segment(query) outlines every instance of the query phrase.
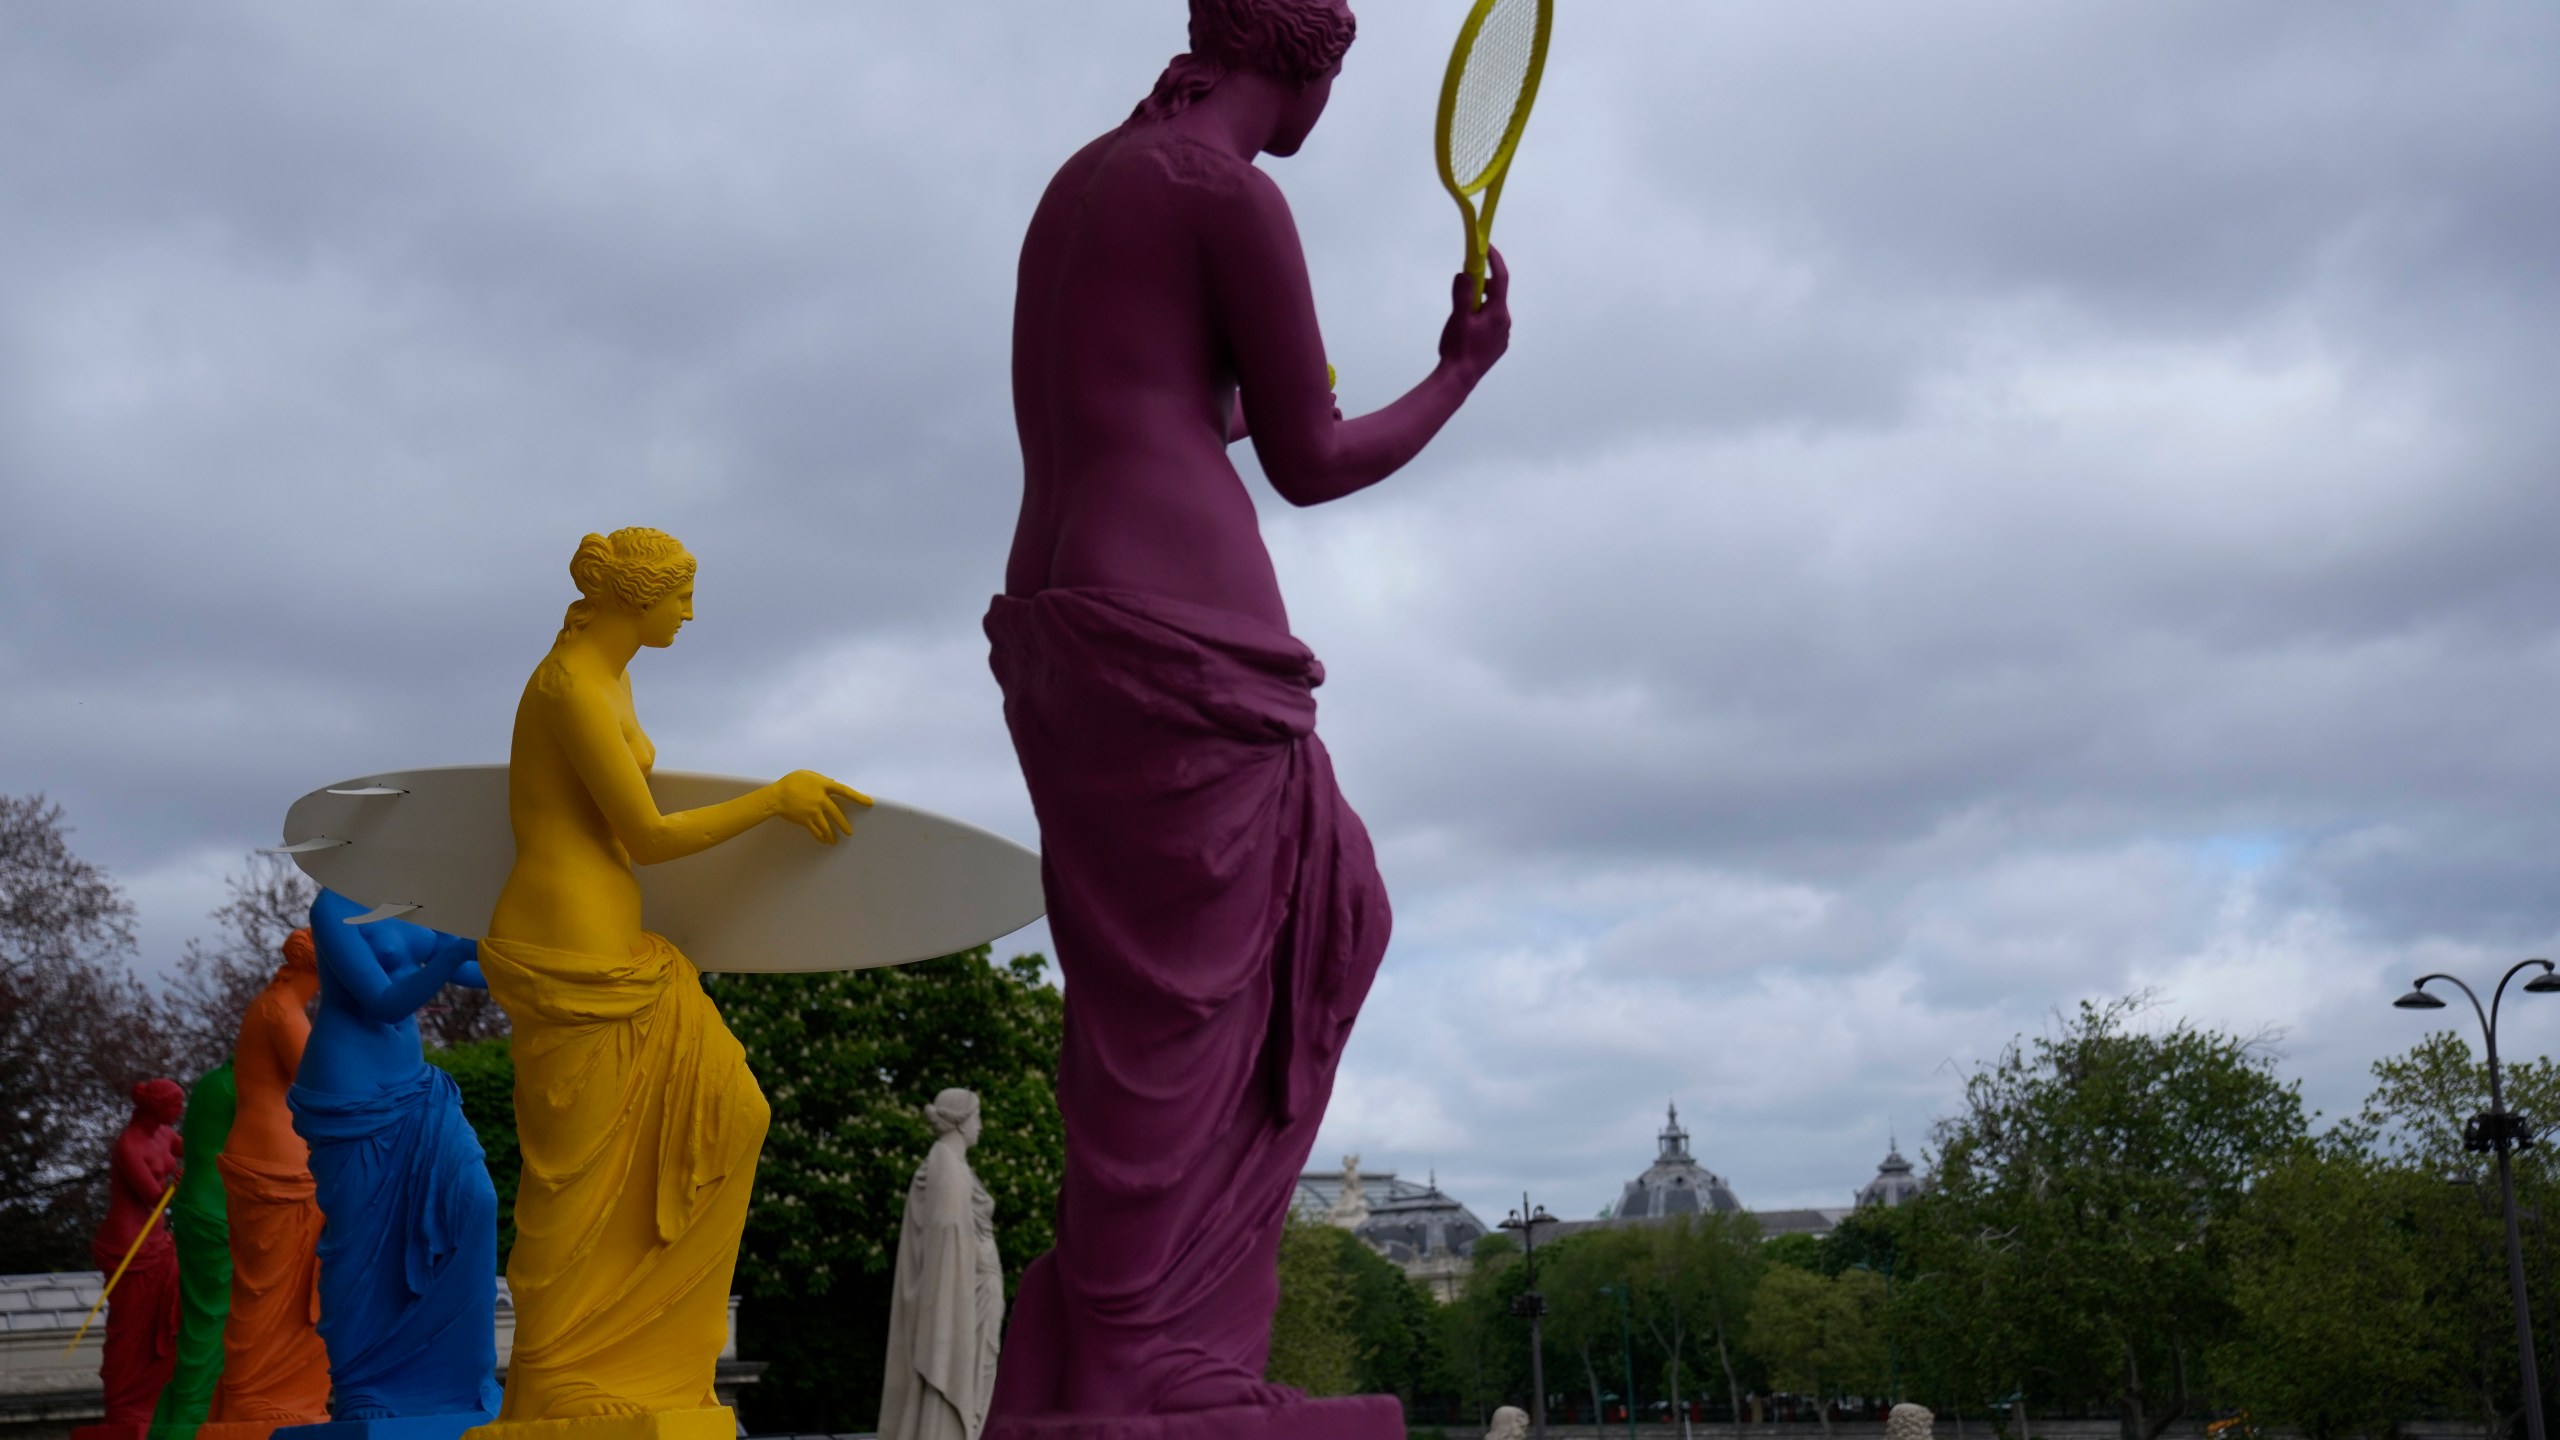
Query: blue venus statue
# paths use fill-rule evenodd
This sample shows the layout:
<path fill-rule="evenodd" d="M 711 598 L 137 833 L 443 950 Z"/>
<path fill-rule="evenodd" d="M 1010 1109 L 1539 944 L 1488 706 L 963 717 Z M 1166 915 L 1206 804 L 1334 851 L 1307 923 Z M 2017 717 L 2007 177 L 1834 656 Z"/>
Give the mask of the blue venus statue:
<path fill-rule="evenodd" d="M 307 1141 L 324 1227 L 319 1244 L 320 1334 L 330 1361 L 332 1419 L 424 1440 L 485 1423 L 499 1408 L 494 1342 L 496 1198 L 481 1146 L 464 1116 L 456 1081 L 424 1058 L 414 1013 L 450 982 L 482 988 L 474 942 L 394 919 L 345 924 L 364 907 L 323 889 L 310 912 L 321 978 L 317 1015 L 289 1100 L 296 1129 Z"/>

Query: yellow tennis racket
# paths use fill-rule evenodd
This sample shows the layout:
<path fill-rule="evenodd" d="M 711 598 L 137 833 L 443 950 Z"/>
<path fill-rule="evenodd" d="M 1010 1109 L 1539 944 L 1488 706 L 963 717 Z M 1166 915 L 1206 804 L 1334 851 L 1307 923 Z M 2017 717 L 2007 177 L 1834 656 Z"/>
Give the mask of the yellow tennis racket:
<path fill-rule="evenodd" d="M 1483 305 L 1489 236 L 1510 165 L 1537 94 L 1547 53 L 1552 19 L 1552 0 L 1475 0 L 1451 55 L 1438 108 L 1436 135 L 1440 176 L 1461 210 L 1467 237 L 1466 269 L 1474 283 L 1477 306 Z"/>

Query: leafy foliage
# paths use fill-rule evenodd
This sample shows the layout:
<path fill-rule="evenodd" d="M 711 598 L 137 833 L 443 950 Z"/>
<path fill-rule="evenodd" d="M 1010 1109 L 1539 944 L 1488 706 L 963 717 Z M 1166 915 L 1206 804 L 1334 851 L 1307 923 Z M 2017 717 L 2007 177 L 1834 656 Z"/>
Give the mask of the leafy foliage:
<path fill-rule="evenodd" d="M 0 796 L 0 1272 L 87 1267 L 89 1237 L 104 1214 L 107 1149 L 130 1110 L 130 1086 L 144 1078 L 197 1073 L 172 1063 L 160 1005 L 130 972 L 132 906 L 105 873 L 72 851 L 62 809 L 41 796 Z"/>
<path fill-rule="evenodd" d="M 1036 955 L 997 966 L 983 948 L 909 966 L 844 973 L 716 976 L 706 986 L 746 1049 L 773 1113 L 739 1264 L 742 1348 L 770 1367 L 743 1399 L 758 1431 L 834 1432 L 866 1429 L 875 1421 L 881 1385 L 891 1276 L 909 1180 L 934 1137 L 923 1109 L 941 1089 L 973 1089 L 981 1099 L 985 1135 L 968 1160 L 992 1196 L 1009 1295 L 1024 1265 L 1050 1246 L 1064 1138 L 1052 1081 L 1063 1027 L 1063 1001 Z"/>
<path fill-rule="evenodd" d="M 1790 1394 L 1875 1394 L 1890 1384 L 1884 1369 L 1884 1278 L 1871 1271 L 1841 1271 L 1837 1277 L 1795 1266 L 1771 1266 L 1752 1298 L 1748 1345 L 1769 1368 L 1769 1382 Z M 1819 1415 L 1826 1433 L 1831 1427 L 1827 1408 Z"/>
<path fill-rule="evenodd" d="M 1279 1299 L 1274 1316 L 1266 1378 L 1319 1397 L 1353 1394 L 1359 1379 L 1359 1344 L 1353 1328 L 1353 1290 L 1338 1237 L 1359 1244 L 1355 1237 L 1324 1222 L 1304 1219 L 1292 1211 L 1284 1224 L 1278 1252 Z"/>
<path fill-rule="evenodd" d="M 1879 1393 L 1890 1385 L 1883 1327 L 1884 1280 L 1872 1271 L 1850 1270 L 1831 1276 L 1793 1265 L 1776 1265 L 1761 1277 L 1748 1316 L 1748 1345 L 1766 1363 L 1773 1384 L 1784 1392 L 1817 1396 Z M 1827 1409 L 1817 1412 L 1827 1434 L 1830 1422 Z"/>
<path fill-rule="evenodd" d="M 169 995 L 172 1034 L 184 1050 L 189 1073 L 200 1073 L 230 1058 L 246 1008 L 272 979 L 279 965 L 282 945 L 291 932 L 305 925 L 318 887 L 285 857 L 252 852 L 241 869 L 226 876 L 227 900 L 208 915 L 218 925 L 217 939 L 189 938 Z"/>
<path fill-rule="evenodd" d="M 1636 1323 L 1650 1332 L 1664 1352 L 1665 1393 L 1677 1405 L 1701 1389 L 1698 1378 L 1709 1362 L 1725 1384 L 1728 1406 L 1739 1407 L 1742 1393 L 1738 1362 L 1746 1318 L 1767 1263 L 1760 1252 L 1758 1222 L 1743 1214 L 1711 1213 L 1679 1217 L 1638 1230 L 1637 1265 L 1629 1277 Z"/>
<path fill-rule="evenodd" d="M 2408 1200 L 2400 1221 L 2414 1237 L 2421 1267 L 2434 1278 L 2432 1347 L 2447 1407 L 2501 1436 L 2520 1424 L 2524 1402 L 2508 1291 L 2503 1216 L 2494 1156 L 2463 1148 L 2462 1122 L 2490 1104 L 2487 1062 L 2454 1032 L 2429 1034 L 2404 1055 L 2384 1059 L 2371 1067 L 2376 1084 L 2355 1122 L 2341 1128 L 2336 1140 L 2375 1160 L 2378 1178 Z M 2513 1186 L 2526 1240 L 2526 1271 L 2531 1306 L 2542 1319 L 2543 1383 L 2553 1380 L 2549 1331 L 2560 1304 L 2560 1263 L 2552 1243 L 2552 1217 L 2560 1216 L 2560 1156 L 2553 1151 L 2560 1120 L 2560 1067 L 2543 1055 L 2517 1062 L 2511 1052 L 2501 1066 L 2505 1103 L 2535 1122 L 2539 1142 L 2512 1155 Z M 2502 1007 L 2501 1028 L 2512 1038 L 2517 1011 Z M 2560 1421 L 2546 1410 L 2547 1427 Z"/>
<path fill-rule="evenodd" d="M 1760 1247 L 1761 1258 L 1770 1265 L 1783 1265 L 1810 1273 L 1837 1273 L 1825 1270 L 1822 1240 L 1810 1234 L 1794 1233 L 1768 1239 Z"/>
<path fill-rule="evenodd" d="M 1636 1230 L 1613 1228 L 1580 1232 L 1540 1246 L 1540 1287 L 1550 1303 L 1543 1334 L 1550 1351 L 1549 1386 L 1569 1390 L 1579 1382 L 1595 1415 L 1614 1399 L 1623 1404 L 1631 1382 L 1633 1326 L 1627 1279 L 1635 1268 L 1643 1242 Z"/>
<path fill-rule="evenodd" d="M 1266 1377 L 1320 1395 L 1359 1393 L 1396 1394 L 1411 1404 L 1431 1387 L 1435 1305 L 1427 1287 L 1407 1276 L 1348 1230 L 1304 1219 L 1292 1212 L 1284 1229 L 1278 1263 L 1280 1296 Z"/>
<path fill-rule="evenodd" d="M 2118 1411 L 2125 1440 L 2152 1440 L 2197 1404 L 2201 1353 L 2235 1333 L 2239 1317 L 2230 1299 L 2227 1222 L 2254 1181 L 2302 1140 L 2307 1125 L 2296 1087 L 2276 1079 L 2264 1043 L 2180 1024 L 2145 1033 L 2132 1025 L 2146 1005 L 2139 998 L 2082 1007 L 2056 1034 L 2017 1044 L 1967 1082 L 1967 1112 L 1940 1126 L 1934 1245 L 1918 1259 L 1978 1306 L 1991 1305 L 2020 1322 L 2000 1336 L 2022 1388 L 2059 1397 L 2103 1397 Z"/>
<path fill-rule="evenodd" d="M 2216 1366 L 2233 1399 L 2256 1415 L 2279 1417 L 2314 1440 L 2337 1436 L 2382 1434 L 2409 1414 L 2412 1397 L 2446 1393 L 2458 1309 L 2443 1273 L 2432 1264 L 2420 1219 L 2437 1206 L 2442 1187 L 2409 1170 L 2386 1166 L 2350 1144 L 2303 1145 L 2259 1180 L 2233 1222 L 2233 1295 L 2242 1323 L 2215 1352 Z"/>
<path fill-rule="evenodd" d="M 1433 1310 L 1438 1308 L 1427 1285 L 1410 1278 L 1350 1232 L 1336 1229 L 1332 1235 L 1336 1258 L 1350 1293 L 1349 1325 L 1357 1347 L 1356 1393 L 1395 1394 L 1412 1403 L 1429 1389 Z"/>

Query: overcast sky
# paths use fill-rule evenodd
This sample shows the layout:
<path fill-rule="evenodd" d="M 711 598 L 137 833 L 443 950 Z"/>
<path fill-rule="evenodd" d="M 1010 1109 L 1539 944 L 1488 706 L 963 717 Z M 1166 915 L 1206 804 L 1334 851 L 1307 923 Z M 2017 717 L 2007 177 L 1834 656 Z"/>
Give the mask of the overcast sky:
<path fill-rule="evenodd" d="M 1563 0 L 1545 90 L 1501 215 L 1515 280 L 1515 348 L 1429 453 L 1378 489 L 1313 511 L 1257 494 L 1297 630 L 1327 662 L 1321 725 L 1394 891 L 1398 936 L 1350 1052 L 1316 1160 L 1438 1176 L 1490 1220 L 1527 1188 L 1560 1214 L 1592 1214 L 1647 1160 L 1668 1098 L 1747 1205 L 1845 1205 L 1898 1130 L 1912 1155 L 1973 1064 L 2082 999 L 2157 987 L 2164 1017 L 2282 1035 L 2283 1070 L 2334 1115 L 2424 1026 L 2387 1003 L 2421 967 L 2477 975 L 2555 944 L 2560 456 L 2560 9 L 2467 1 Z M 558 623 L 577 536 L 632 523 L 672 529 L 700 556 L 699 622 L 633 668 L 642 712 L 669 767 L 764 774 L 802 765 L 1035 842 L 977 621 L 998 581 L 1020 482 L 1004 378 L 1013 255 L 1039 188 L 1067 153 L 1124 116 L 1183 38 L 1180 0 L 978 3 L 10 0 L 0 36 L 0 791 L 49 791 L 143 909 L 144 964 L 164 968 L 295 795 L 366 770 L 501 759 L 515 693 Z M 1430 169 L 1430 112 L 1460 0 L 1370 0 L 1330 113 L 1300 157 L 1268 163 L 1299 215 L 1346 407 L 1383 403 L 1426 371 L 1462 236 Z M 2539 1053 L 2560 1022 L 2528 1002 L 2509 1047 Z"/>

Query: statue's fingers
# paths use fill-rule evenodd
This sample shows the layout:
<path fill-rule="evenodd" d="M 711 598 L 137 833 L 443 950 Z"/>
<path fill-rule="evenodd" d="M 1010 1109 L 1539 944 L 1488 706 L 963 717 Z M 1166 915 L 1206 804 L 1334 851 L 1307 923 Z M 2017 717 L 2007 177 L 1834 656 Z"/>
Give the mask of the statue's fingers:
<path fill-rule="evenodd" d="M 829 781 L 829 789 L 832 794 L 841 799 L 848 799 L 860 805 L 867 807 L 875 803 L 873 799 L 866 794 L 839 782 Z"/>

